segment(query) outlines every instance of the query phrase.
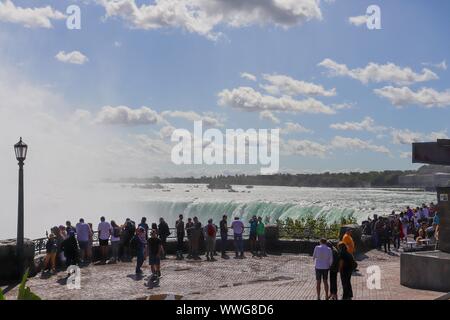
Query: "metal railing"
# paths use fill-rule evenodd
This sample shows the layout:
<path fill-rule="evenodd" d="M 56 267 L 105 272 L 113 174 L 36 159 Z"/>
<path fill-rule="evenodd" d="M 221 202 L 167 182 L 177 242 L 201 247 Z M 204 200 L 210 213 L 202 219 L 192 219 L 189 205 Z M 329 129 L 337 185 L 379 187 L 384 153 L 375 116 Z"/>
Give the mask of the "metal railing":
<path fill-rule="evenodd" d="M 46 250 L 46 246 L 48 239 L 47 237 L 42 237 L 44 238 L 40 238 L 32 240 L 34 242 L 35 246 L 35 252 L 36 254 L 40 254 Z M 168 237 L 166 238 L 169 240 L 174 240 L 177 238 L 176 233 L 176 228 L 169 228 L 170 233 Z M 93 245 L 98 245 L 98 231 L 94 231 L 93 234 Z M 248 236 L 250 227 L 244 227 L 244 231 L 243 236 Z M 229 228 L 228 232 L 228 236 L 232 236 L 233 232 L 231 228 Z M 217 232 L 216 238 L 220 240 L 220 232 Z M 150 234 L 151 230 L 149 230 L 148 235 L 150 238 Z"/>

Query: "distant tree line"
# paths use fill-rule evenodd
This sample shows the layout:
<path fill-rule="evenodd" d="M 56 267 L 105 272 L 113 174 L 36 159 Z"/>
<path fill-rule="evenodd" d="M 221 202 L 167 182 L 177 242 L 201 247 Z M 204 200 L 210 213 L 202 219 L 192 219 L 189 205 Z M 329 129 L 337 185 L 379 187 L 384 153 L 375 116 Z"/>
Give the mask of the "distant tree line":
<path fill-rule="evenodd" d="M 399 177 L 406 174 L 417 173 L 415 171 L 387 170 L 385 171 L 357 172 L 341 173 L 332 173 L 328 172 L 317 174 L 286 174 L 264 175 L 247 175 L 241 174 L 224 176 L 226 175 L 221 175 L 196 177 L 162 178 L 157 177 L 145 178 L 131 178 L 116 180 L 113 182 L 143 183 L 175 183 L 198 184 L 202 183 L 220 186 L 227 185 L 256 185 L 279 186 L 316 187 L 399 187 Z"/>

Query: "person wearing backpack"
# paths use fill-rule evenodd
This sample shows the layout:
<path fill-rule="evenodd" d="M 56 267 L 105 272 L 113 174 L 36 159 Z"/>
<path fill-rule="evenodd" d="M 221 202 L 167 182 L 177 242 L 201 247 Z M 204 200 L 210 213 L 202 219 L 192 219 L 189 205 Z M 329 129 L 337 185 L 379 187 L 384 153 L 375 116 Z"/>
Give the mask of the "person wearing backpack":
<path fill-rule="evenodd" d="M 112 257 L 110 261 L 110 263 L 116 263 L 118 260 L 119 247 L 120 241 L 121 231 L 120 227 L 116 224 L 114 220 L 110 222 L 112 230 L 111 239 Z"/>
<path fill-rule="evenodd" d="M 215 225 L 213 224 L 213 220 L 209 219 L 207 224 L 204 228 L 204 232 L 206 243 L 206 257 L 207 261 L 217 261 L 214 257 L 215 243 L 217 230 Z"/>

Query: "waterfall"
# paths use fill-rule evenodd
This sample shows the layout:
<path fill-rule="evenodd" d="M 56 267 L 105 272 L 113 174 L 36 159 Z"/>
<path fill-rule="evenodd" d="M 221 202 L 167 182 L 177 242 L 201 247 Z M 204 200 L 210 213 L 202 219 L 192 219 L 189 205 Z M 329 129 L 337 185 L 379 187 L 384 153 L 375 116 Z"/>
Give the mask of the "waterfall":
<path fill-rule="evenodd" d="M 235 216 L 239 216 L 242 220 L 247 221 L 254 215 L 262 217 L 264 222 L 275 223 L 278 219 L 285 220 L 286 218 L 297 219 L 305 218 L 311 216 L 315 218 L 324 217 L 328 223 L 332 223 L 340 221 L 341 217 L 347 217 L 355 214 L 355 210 L 351 209 L 328 206 L 310 205 L 306 205 L 294 203 L 279 203 L 259 201 L 245 202 L 237 202 L 233 201 L 225 202 L 195 202 L 147 201 L 142 201 L 133 211 L 134 213 L 132 217 L 137 220 L 144 216 L 148 218 L 148 222 L 157 222 L 161 216 L 168 222 L 170 226 L 174 226 L 175 222 L 182 213 L 186 221 L 189 218 L 198 217 L 201 223 L 206 223 L 211 218 L 217 223 L 221 220 L 223 215 L 227 215 L 230 222 Z"/>

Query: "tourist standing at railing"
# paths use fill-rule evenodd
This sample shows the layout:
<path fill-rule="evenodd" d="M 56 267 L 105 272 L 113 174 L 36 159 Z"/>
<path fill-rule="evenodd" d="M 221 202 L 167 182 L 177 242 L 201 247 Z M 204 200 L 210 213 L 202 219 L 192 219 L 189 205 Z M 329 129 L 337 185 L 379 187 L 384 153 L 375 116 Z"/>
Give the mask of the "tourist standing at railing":
<path fill-rule="evenodd" d="M 382 231 L 381 232 L 380 241 L 381 239 L 381 246 L 385 248 L 384 249 L 385 253 L 391 252 L 390 246 L 391 242 L 392 230 L 389 222 L 387 218 L 382 217 L 381 219 L 380 217 Z"/>
<path fill-rule="evenodd" d="M 139 227 L 136 232 L 134 243 L 135 241 L 136 245 L 137 253 L 136 251 L 137 258 L 137 262 L 135 272 L 137 274 L 142 274 L 142 272 L 141 268 L 143 264 L 144 260 L 144 252 L 146 245 L 147 241 L 145 235 L 145 230 L 143 227 Z"/>
<path fill-rule="evenodd" d="M 64 238 L 59 227 L 55 226 L 52 228 L 51 229 L 51 234 L 52 232 L 55 236 L 55 240 L 57 245 L 57 263 L 58 263 L 62 266 L 66 265 L 65 264 L 65 258 L 61 248 L 62 243 L 64 240 Z"/>
<path fill-rule="evenodd" d="M 101 221 L 98 226 L 98 231 L 99 243 L 101 255 L 101 260 L 104 264 L 105 263 L 108 257 L 108 251 L 109 239 L 111 235 L 111 227 L 110 223 L 105 221 L 105 217 L 101 216 L 100 221 Z"/>
<path fill-rule="evenodd" d="M 191 218 L 188 218 L 185 228 L 187 236 L 188 242 L 188 253 L 187 258 L 189 259 L 193 258 L 192 249 L 193 230 L 194 224 Z"/>
<path fill-rule="evenodd" d="M 233 230 L 234 239 L 235 251 L 235 257 L 236 259 L 240 259 L 245 258 L 244 255 L 243 239 L 244 225 L 237 215 L 231 225 L 231 227 Z"/>
<path fill-rule="evenodd" d="M 256 253 L 261 257 L 265 257 L 267 256 L 266 252 L 265 243 L 265 225 L 263 222 L 261 217 L 258 217 L 258 221 L 256 229 L 256 233 L 258 241 L 259 248 L 259 252 Z"/>
<path fill-rule="evenodd" d="M 69 233 L 68 231 L 68 236 L 62 243 L 61 247 L 65 257 L 67 267 L 71 265 L 76 265 L 78 262 L 79 258 L 78 245 L 76 240 L 75 233 L 71 228 Z"/>
<path fill-rule="evenodd" d="M 76 232 L 78 243 L 80 250 L 80 260 L 81 264 L 86 262 L 87 253 L 89 242 L 90 229 L 88 224 L 86 224 L 83 218 L 80 218 L 79 223 L 76 224 Z"/>
<path fill-rule="evenodd" d="M 92 253 L 93 247 L 93 242 L 94 232 L 92 223 L 88 223 L 89 229 L 89 236 L 87 252 L 87 257 L 86 257 L 88 261 L 92 262 L 93 261 L 92 259 L 93 251 Z"/>
<path fill-rule="evenodd" d="M 199 250 L 200 242 L 202 234 L 202 225 L 200 221 L 199 221 L 197 217 L 193 217 L 192 237 L 192 258 L 196 260 L 202 260 L 199 256 Z"/>
<path fill-rule="evenodd" d="M 213 219 L 209 219 L 207 224 L 204 228 L 204 233 L 206 245 L 205 248 L 207 261 L 217 261 L 214 257 L 215 244 L 216 240 L 217 231 L 216 227 L 213 223 Z"/>
<path fill-rule="evenodd" d="M 45 272 L 50 266 L 51 272 L 56 273 L 56 257 L 58 249 L 58 248 L 55 235 L 51 233 L 48 238 L 46 245 L 46 256 L 44 261 L 44 265 L 42 271 L 43 272 Z"/>
<path fill-rule="evenodd" d="M 127 218 L 122 228 L 119 252 L 119 256 L 121 257 L 121 261 L 126 261 L 128 262 L 132 260 L 131 245 L 131 240 L 134 236 L 136 231 L 136 227 L 134 221 L 133 221 L 129 218 Z"/>
<path fill-rule="evenodd" d="M 111 235 L 111 239 L 112 257 L 110 261 L 111 263 L 115 263 L 118 261 L 119 253 L 120 238 L 121 234 L 121 229 L 116 223 L 113 219 L 110 224 L 111 224 L 111 228 L 112 230 Z"/>
<path fill-rule="evenodd" d="M 145 222 L 147 221 L 146 217 L 142 217 L 141 222 L 138 226 L 138 227 L 142 227 L 144 229 L 145 233 L 146 240 L 148 240 L 149 225 Z"/>
<path fill-rule="evenodd" d="M 76 232 L 76 230 L 72 225 L 70 221 L 66 221 L 66 226 L 65 230 L 67 235 L 67 237 L 72 230 L 75 234 Z"/>
<path fill-rule="evenodd" d="M 401 223 L 399 217 L 398 219 L 397 215 L 391 223 L 392 235 L 393 240 L 394 248 L 398 250 L 400 247 L 400 240 L 402 236 L 403 231 L 401 227 Z"/>
<path fill-rule="evenodd" d="M 229 259 L 229 257 L 226 253 L 226 248 L 228 237 L 228 232 L 227 215 L 223 215 L 223 217 L 219 224 L 220 228 L 221 244 L 221 255 L 223 259 Z"/>
<path fill-rule="evenodd" d="M 253 256 L 256 256 L 257 254 L 257 250 L 256 246 L 257 236 L 256 232 L 258 221 L 256 215 L 254 215 L 249 222 L 250 227 L 249 240 L 250 246 L 250 250 Z"/>
<path fill-rule="evenodd" d="M 408 240 L 408 230 L 409 220 L 407 214 L 404 213 L 400 215 L 400 219 L 402 227 L 403 240 L 402 238 L 402 240 L 406 243 Z"/>
<path fill-rule="evenodd" d="M 183 216 L 184 215 L 180 214 L 178 219 L 175 224 L 176 233 L 177 239 L 177 243 L 176 260 L 180 260 L 184 259 L 183 252 L 183 247 L 185 232 L 185 225 L 183 220 Z"/>
<path fill-rule="evenodd" d="M 165 254 L 167 239 L 168 238 L 170 234 L 170 230 L 168 225 L 162 217 L 159 219 L 158 232 L 159 237 L 161 240 L 161 242 L 164 250 L 163 251 L 161 255 L 161 259 L 163 260 L 166 259 Z"/>
<path fill-rule="evenodd" d="M 142 217 L 141 219 L 141 223 L 138 226 L 138 228 L 141 227 L 144 229 L 146 241 L 149 237 L 148 232 L 149 234 L 149 225 L 147 223 L 147 219 L 146 217 Z M 146 243 L 144 250 L 144 261 L 147 257 L 147 252 L 148 252 L 147 248 L 147 244 Z"/>

